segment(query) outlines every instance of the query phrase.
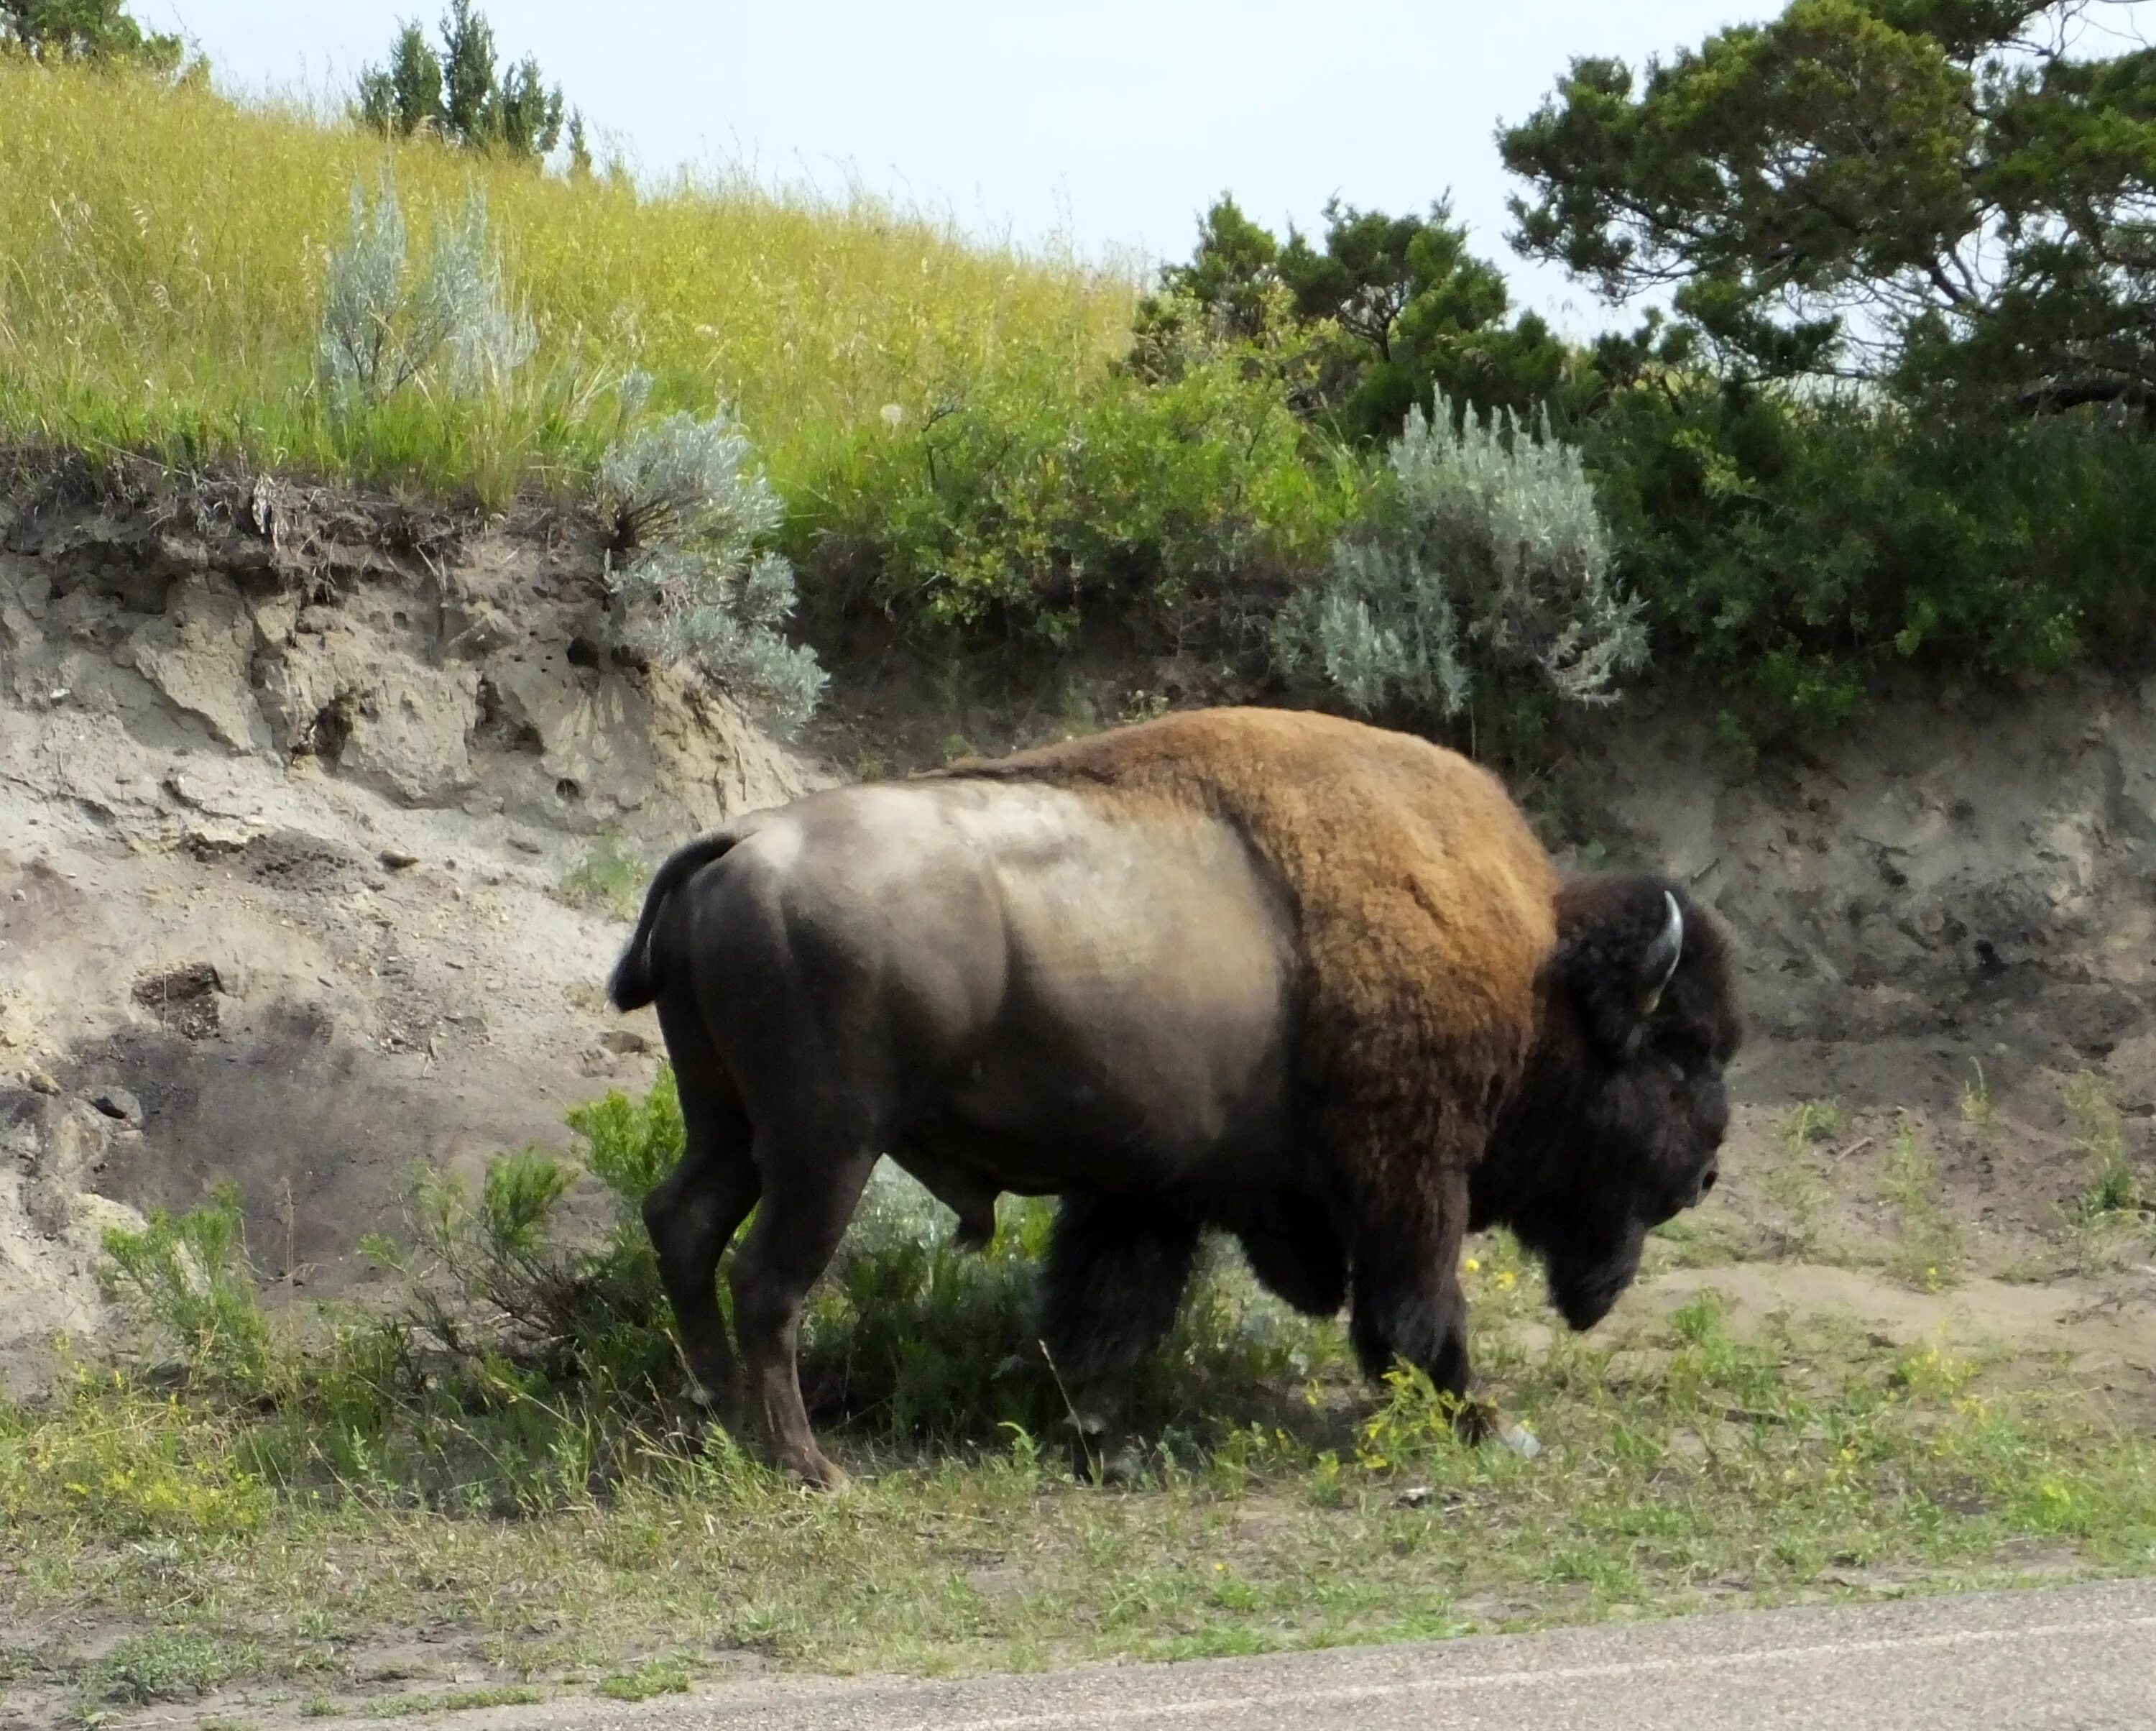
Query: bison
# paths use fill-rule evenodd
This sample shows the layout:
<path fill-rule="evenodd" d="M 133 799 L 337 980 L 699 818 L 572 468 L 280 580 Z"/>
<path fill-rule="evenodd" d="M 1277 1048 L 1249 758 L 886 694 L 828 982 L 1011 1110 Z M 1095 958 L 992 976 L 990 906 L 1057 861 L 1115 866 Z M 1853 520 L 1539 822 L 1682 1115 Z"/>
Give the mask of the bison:
<path fill-rule="evenodd" d="M 1425 1371 L 1477 1433 L 1457 1266 L 1465 1233 L 1504 1223 L 1543 1262 L 1553 1306 L 1574 1330 L 1603 1318 L 1636 1273 L 1645 1234 L 1711 1188 L 1728 1117 L 1724 1071 L 1741 1038 L 1722 939 L 1678 883 L 1649 875 L 1564 879 L 1496 778 L 1455 752 L 1408 735 L 1312 713 L 1225 707 L 1184 712 L 993 761 L 968 761 L 903 781 L 841 788 L 747 816 L 683 846 L 658 869 L 608 989 L 620 1010 L 655 1004 L 687 1128 L 684 1158 L 643 1206 L 690 1372 L 720 1422 L 738 1431 L 745 1390 L 715 1297 L 717 1263 L 746 1217 L 761 1207 L 729 1272 L 748 1396 L 784 1469 L 824 1487 L 845 1482 L 811 1433 L 796 1374 L 795 1346 L 803 1302 L 838 1246 L 875 1163 L 886 1154 L 955 1212 L 968 1242 L 988 1239 L 999 1192 L 1060 1198 L 1044 1278 L 1041 1333 L 1084 1440 L 1111 1456 L 1124 1434 L 1135 1373 L 1171 1326 L 1203 1231 L 1231 1233 L 1260 1282 L 1306 1314 L 1349 1313 L 1358 1363 L 1375 1379 L 1397 1359 Z"/>

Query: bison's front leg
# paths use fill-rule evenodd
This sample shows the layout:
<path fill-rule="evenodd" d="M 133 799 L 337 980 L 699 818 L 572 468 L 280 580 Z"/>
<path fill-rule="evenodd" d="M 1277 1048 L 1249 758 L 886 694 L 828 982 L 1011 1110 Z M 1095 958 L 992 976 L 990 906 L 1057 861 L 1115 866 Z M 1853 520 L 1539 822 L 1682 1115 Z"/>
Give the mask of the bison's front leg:
<path fill-rule="evenodd" d="M 1045 1275 L 1044 1344 L 1070 1408 L 1080 1466 L 1110 1477 L 1127 1476 L 1137 1462 L 1126 1434 L 1137 1373 L 1171 1329 L 1188 1281 L 1198 1239 L 1197 1223 L 1146 1199 L 1073 1194 L 1064 1198 L 1058 1210 Z"/>
<path fill-rule="evenodd" d="M 1455 1424 L 1465 1441 L 1480 1441 L 1489 1433 L 1492 1415 L 1483 1404 L 1471 1400 L 1466 1305 L 1457 1273 L 1469 1205 L 1465 1177 L 1445 1177 L 1434 1183 L 1428 1192 L 1383 1210 L 1365 1210 L 1358 1227 L 1350 1334 L 1362 1368 L 1373 1380 L 1381 1379 L 1396 1358 L 1426 1373 L 1437 1391 L 1458 1401 Z"/>

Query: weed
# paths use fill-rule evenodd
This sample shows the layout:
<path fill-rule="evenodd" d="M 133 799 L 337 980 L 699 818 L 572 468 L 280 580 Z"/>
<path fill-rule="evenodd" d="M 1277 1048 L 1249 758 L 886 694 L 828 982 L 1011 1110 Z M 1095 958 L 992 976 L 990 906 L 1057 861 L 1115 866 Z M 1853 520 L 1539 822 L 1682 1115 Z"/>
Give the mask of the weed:
<path fill-rule="evenodd" d="M 590 843 L 581 860 L 562 878 L 559 893 L 572 905 L 605 911 L 620 922 L 634 921 L 639 909 L 649 869 L 613 835 L 603 835 Z"/>
<path fill-rule="evenodd" d="M 259 1658 L 238 1651 L 204 1634 L 185 1631 L 155 1630 L 123 1638 L 90 1670 L 88 1692 L 95 1700 L 128 1707 L 144 1707 L 156 1703 L 191 1700 L 259 1665 Z"/>
<path fill-rule="evenodd" d="M 2079 1189 L 2059 1210 L 2075 1267 L 2086 1276 L 2115 1269 L 2129 1251 L 2141 1245 L 2156 1216 L 2156 1202 L 2128 1150 L 2123 1122 L 2097 1077 L 2083 1076 L 2067 1086 L 2066 1101 L 2073 1145 L 2082 1157 L 2087 1177 Z"/>
<path fill-rule="evenodd" d="M 1905 1114 L 1898 1118 L 1891 1138 L 1883 1189 L 1896 1221 L 1897 1241 L 1891 1264 L 1895 1272 L 1909 1284 L 1935 1292 L 1958 1277 L 1961 1250 L 1959 1228 L 1943 1203 L 1936 1164 L 1918 1141 L 1912 1124 Z"/>
<path fill-rule="evenodd" d="M 608 1675 L 597 1684 L 597 1693 L 608 1698 L 631 1702 L 641 1701 L 667 1693 L 686 1692 L 691 1686 L 691 1677 L 685 1666 L 665 1662 L 650 1662 Z"/>
<path fill-rule="evenodd" d="M 1830 1196 L 1825 1183 L 1810 1162 L 1812 1148 L 1838 1133 L 1845 1121 L 1838 1103 L 1805 1101 L 1792 1109 L 1781 1122 L 1776 1159 L 1768 1165 L 1761 1180 L 1763 1192 L 1780 1217 L 1776 1231 L 1779 1255 L 1807 1259 L 1816 1253 L 1820 1245 L 1821 1215 Z"/>
<path fill-rule="evenodd" d="M 1961 1087 L 1958 1107 L 1962 1121 L 1972 1133 L 1980 1136 L 1989 1133 L 1994 1126 L 1996 1118 L 1995 1105 L 1980 1060 L 1972 1060 L 1973 1076 Z"/>
<path fill-rule="evenodd" d="M 2076 1210 L 2084 1220 L 2097 1220 L 2107 1216 L 2139 1215 L 2156 1210 L 2127 1148 L 2122 1120 L 2097 1078 L 2084 1076 L 2068 1086 L 2066 1099 L 2074 1145 L 2087 1163 L 2092 1175 L 2076 1200 Z"/>

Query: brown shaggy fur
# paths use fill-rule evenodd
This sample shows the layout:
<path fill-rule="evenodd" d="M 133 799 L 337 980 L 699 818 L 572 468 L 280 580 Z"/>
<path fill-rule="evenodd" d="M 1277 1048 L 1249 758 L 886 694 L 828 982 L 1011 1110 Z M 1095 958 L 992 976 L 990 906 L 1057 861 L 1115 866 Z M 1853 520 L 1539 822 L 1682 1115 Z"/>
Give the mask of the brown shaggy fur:
<path fill-rule="evenodd" d="M 1319 1109 L 1316 1122 L 1358 1228 L 1358 1286 L 1420 1262 L 1437 1246 L 1443 1267 L 1454 1266 L 1466 1222 L 1466 1178 L 1525 1068 L 1539 1031 L 1538 973 L 1554 949 L 1559 874 L 1500 781 L 1455 752 L 1409 736 L 1315 713 L 1249 708 L 1190 711 L 992 761 L 961 761 L 936 775 L 1049 783 L 1113 799 L 1142 799 L 1214 813 L 1235 825 L 1278 877 L 1296 909 L 1304 1009 L 1303 1079 Z"/>

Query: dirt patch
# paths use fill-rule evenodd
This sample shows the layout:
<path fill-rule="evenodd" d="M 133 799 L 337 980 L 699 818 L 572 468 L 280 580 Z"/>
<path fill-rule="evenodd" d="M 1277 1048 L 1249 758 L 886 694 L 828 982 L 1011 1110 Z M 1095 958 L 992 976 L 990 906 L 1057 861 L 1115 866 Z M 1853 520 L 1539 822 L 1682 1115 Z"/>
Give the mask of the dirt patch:
<path fill-rule="evenodd" d="M 251 881 L 296 895 L 337 891 L 351 886 L 365 867 L 356 851 L 299 832 L 282 831 L 251 839 L 238 850 L 237 862 Z"/>
<path fill-rule="evenodd" d="M 1750 1263 L 1668 1271 L 1641 1291 L 1651 1313 L 1671 1310 L 1705 1291 L 1729 1301 L 1733 1326 L 1743 1333 L 1777 1312 L 1804 1318 L 1840 1316 L 1900 1348 L 1939 1342 L 1969 1349 L 1993 1344 L 2017 1353 L 2061 1353 L 2081 1372 L 2098 1377 L 2156 1384 L 2156 1311 L 2137 1286 L 2063 1279 L 2041 1283 L 2012 1283 L 1980 1276 L 1936 1292 L 1914 1290 L 1876 1271 L 1803 1263 Z"/>
<path fill-rule="evenodd" d="M 187 1040 L 196 1040 L 214 1037 L 219 1030 L 220 1015 L 217 998 L 222 984 L 213 964 L 198 962 L 147 975 L 136 982 L 131 995 L 134 1002 L 149 1011 L 162 1025 Z"/>
<path fill-rule="evenodd" d="M 405 1177 L 416 1164 L 468 1171 L 501 1148 L 564 1143 L 567 1107 L 613 1083 L 641 1086 L 654 1066 L 649 1049 L 602 1042 L 619 1027 L 599 992 L 624 932 L 610 903 L 566 906 L 560 886 L 598 835 L 636 867 L 735 809 L 785 799 L 819 779 L 813 768 L 764 739 L 721 697 L 675 674 L 624 665 L 572 645 L 598 642 L 597 554 L 569 534 L 411 517 L 270 487 L 260 498 L 206 492 L 137 506 L 54 506 L 33 516 L 0 498 L 0 1091 L 13 1091 L 0 1180 L 0 1375 L 18 1389 L 49 1371 L 56 1333 L 95 1334 L 104 1313 L 93 1276 L 100 1230 L 135 1207 L 189 1207 L 220 1177 L 239 1184 L 258 1259 L 309 1291 L 333 1292 L 366 1275 L 352 1254 L 363 1232 L 396 1226 Z"/>

